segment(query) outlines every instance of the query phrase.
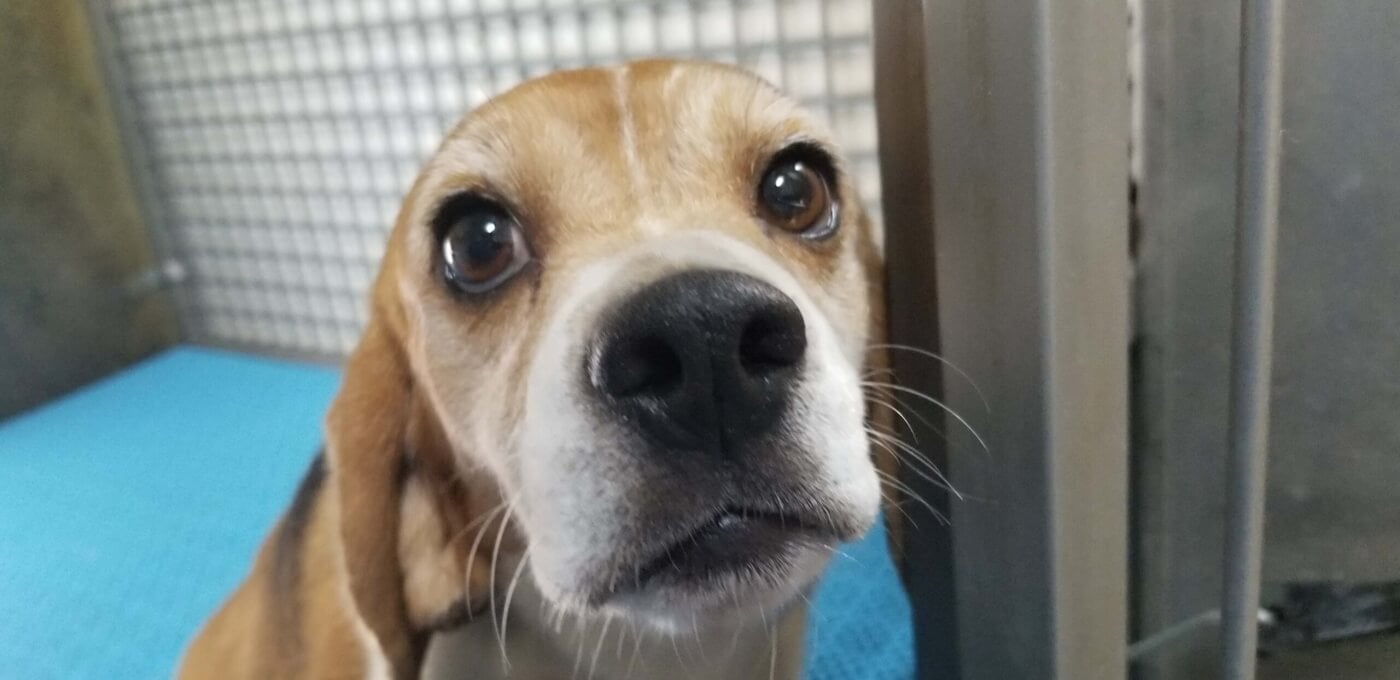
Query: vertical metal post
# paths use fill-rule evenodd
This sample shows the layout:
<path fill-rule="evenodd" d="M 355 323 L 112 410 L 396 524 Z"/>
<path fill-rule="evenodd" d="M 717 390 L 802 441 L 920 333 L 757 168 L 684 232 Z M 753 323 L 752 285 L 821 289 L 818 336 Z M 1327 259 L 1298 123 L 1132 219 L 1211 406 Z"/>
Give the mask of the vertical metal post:
<path fill-rule="evenodd" d="M 1228 680 L 1246 680 L 1254 677 L 1260 578 L 1270 388 L 1278 202 L 1281 90 L 1282 1 L 1278 0 L 1242 0 L 1239 135 L 1237 166 L 1236 238 L 1230 402 L 1226 552 L 1222 625 L 1223 643 L 1222 676 Z"/>
<path fill-rule="evenodd" d="M 929 102 L 927 98 L 923 8 L 919 2 L 872 2 L 872 15 L 877 122 L 880 136 L 879 161 L 884 200 L 886 288 L 890 342 L 931 352 L 940 352 L 934 247 L 932 173 L 929 157 Z M 943 524 L 935 514 L 952 515 L 950 494 L 925 473 L 905 473 L 903 482 L 930 503 L 926 510 L 911 504 L 903 542 L 903 568 L 913 611 L 918 677 L 951 680 L 961 677 L 959 654 L 952 528 Z M 948 470 L 948 449 L 941 435 L 951 420 L 920 400 L 902 406 L 914 414 L 907 427 L 912 441 L 938 470 Z M 942 399 L 943 364 L 918 351 L 891 351 L 891 365 L 899 384 Z"/>
<path fill-rule="evenodd" d="M 963 680 L 1016 678 L 1105 679 L 1125 677 L 1126 660 L 1129 297 L 1127 4 L 1096 0 L 932 0 L 925 4 L 934 224 L 889 224 L 891 229 L 933 229 L 940 352 L 969 377 L 945 372 L 944 401 L 967 421 L 949 419 L 948 452 L 952 480 L 967 500 L 952 503 L 955 602 L 927 606 L 954 606 Z"/>

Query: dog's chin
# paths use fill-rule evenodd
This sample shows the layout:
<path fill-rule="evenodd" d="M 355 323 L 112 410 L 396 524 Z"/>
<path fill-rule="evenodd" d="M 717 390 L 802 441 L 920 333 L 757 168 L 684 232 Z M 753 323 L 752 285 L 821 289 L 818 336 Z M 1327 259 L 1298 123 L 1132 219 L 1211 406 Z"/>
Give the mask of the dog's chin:
<path fill-rule="evenodd" d="M 773 615 L 801 596 L 816 581 L 840 543 L 864 532 L 855 522 L 842 528 L 794 516 L 748 509 L 726 508 L 661 540 L 645 541 L 627 552 L 636 558 L 608 569 L 614 576 L 602 579 L 582 597 L 568 598 L 597 614 L 623 618 L 661 630 L 686 630 L 696 625 Z"/>
<path fill-rule="evenodd" d="M 756 559 L 719 568 L 696 570 L 690 565 L 680 566 L 637 587 L 619 593 L 606 601 L 601 607 L 603 611 L 665 631 L 684 631 L 695 627 L 761 617 L 773 619 L 812 587 L 828 562 L 833 548 L 793 543 Z"/>

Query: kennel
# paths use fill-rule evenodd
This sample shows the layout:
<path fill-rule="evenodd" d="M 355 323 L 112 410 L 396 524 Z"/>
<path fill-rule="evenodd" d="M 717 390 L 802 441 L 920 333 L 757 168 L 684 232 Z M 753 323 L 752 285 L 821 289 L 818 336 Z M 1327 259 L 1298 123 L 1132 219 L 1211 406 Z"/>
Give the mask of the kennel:
<path fill-rule="evenodd" d="M 353 345 L 366 314 L 362 301 L 402 193 L 444 130 L 469 108 L 522 80 L 551 70 L 651 56 L 687 56 L 737 63 L 764 75 L 824 118 L 844 145 L 864 199 L 884 225 L 892 339 L 899 382 L 940 397 L 957 416 L 911 402 L 910 440 L 948 471 L 962 500 L 911 475 L 907 481 L 953 521 L 947 528 L 914 507 L 900 562 L 913 620 L 891 635 L 913 635 L 919 678 L 1251 678 L 1260 616 L 1259 554 L 1269 586 L 1301 582 L 1375 583 L 1400 579 L 1400 509 L 1385 490 L 1399 478 L 1400 427 L 1380 415 L 1400 404 L 1400 292 L 1400 275 L 1376 256 L 1399 252 L 1396 156 L 1397 121 L 1363 116 L 1400 106 L 1390 67 L 1399 62 L 1400 8 L 1386 0 L 1362 0 L 1349 9 L 1269 0 L 1158 2 L 924 0 L 87 0 L 86 15 L 155 260 L 128 288 L 170 302 L 183 342 L 333 364 Z M 288 367 L 300 394 L 323 401 L 334 374 Z M 1326 343 L 1379 361 L 1332 363 L 1343 379 L 1315 370 Z M 1269 502 L 1268 542 L 1262 534 L 1264 434 L 1272 433 Z M 257 370 L 223 356 L 204 369 L 221 380 Z M 1289 276 L 1275 289 L 1272 226 L 1283 213 L 1278 260 Z M 1330 470 L 1318 460 L 1329 446 L 1350 452 Z M 1337 245 L 1326 228 L 1341 221 L 1351 244 Z M 1363 414 L 1338 421 L 1336 409 L 1365 405 Z"/>

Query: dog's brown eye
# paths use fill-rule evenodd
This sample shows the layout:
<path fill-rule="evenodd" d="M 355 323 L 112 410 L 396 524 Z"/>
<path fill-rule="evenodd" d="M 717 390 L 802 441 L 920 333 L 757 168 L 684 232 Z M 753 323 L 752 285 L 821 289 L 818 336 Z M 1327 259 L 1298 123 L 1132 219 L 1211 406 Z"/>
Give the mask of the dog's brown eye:
<path fill-rule="evenodd" d="M 458 215 L 443 233 L 442 250 L 446 278 L 467 293 L 484 292 L 498 286 L 519 271 L 529 259 L 529 253 L 517 221 L 503 210 L 490 204 L 470 208 Z"/>
<path fill-rule="evenodd" d="M 786 231 L 803 235 L 809 238 L 821 238 L 828 235 L 834 230 L 836 219 L 835 206 L 825 177 L 808 163 L 798 160 L 781 160 L 771 166 L 762 179 L 759 192 L 760 207 L 764 217 L 772 224 Z"/>

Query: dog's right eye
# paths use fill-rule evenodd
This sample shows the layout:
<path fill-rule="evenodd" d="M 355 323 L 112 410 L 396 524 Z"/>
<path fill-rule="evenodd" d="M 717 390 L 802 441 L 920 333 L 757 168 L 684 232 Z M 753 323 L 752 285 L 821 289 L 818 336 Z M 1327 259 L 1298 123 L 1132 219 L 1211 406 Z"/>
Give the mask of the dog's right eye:
<path fill-rule="evenodd" d="M 772 161 L 760 180 L 757 194 L 759 214 L 771 225 L 810 240 L 821 240 L 835 232 L 839 222 L 839 207 L 832 190 L 832 182 L 828 179 L 831 162 L 823 152 L 807 145 L 800 144 L 783 151 Z"/>
<path fill-rule="evenodd" d="M 531 258 L 518 221 L 500 206 L 482 201 L 445 213 L 441 233 L 441 244 L 445 279 L 466 293 L 482 293 L 497 287 L 515 275 Z"/>

